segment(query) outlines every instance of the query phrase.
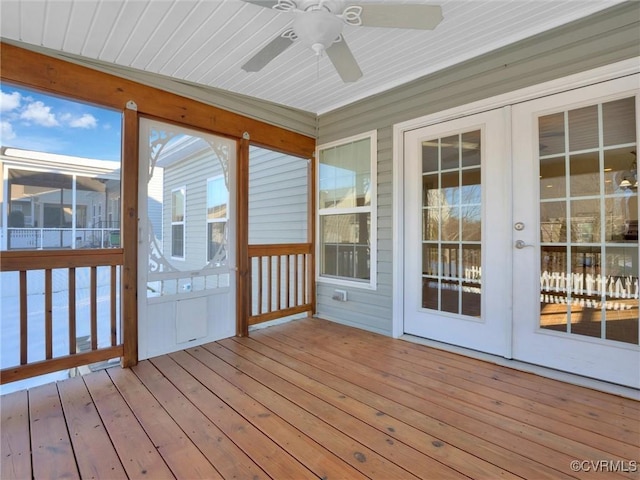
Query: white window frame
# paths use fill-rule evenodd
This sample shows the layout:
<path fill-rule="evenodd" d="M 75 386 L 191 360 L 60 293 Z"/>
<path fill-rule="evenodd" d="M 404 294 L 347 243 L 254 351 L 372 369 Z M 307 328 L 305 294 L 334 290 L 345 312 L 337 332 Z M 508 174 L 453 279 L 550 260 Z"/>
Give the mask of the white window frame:
<path fill-rule="evenodd" d="M 206 238 L 205 261 L 206 265 L 209 261 L 209 224 L 214 223 L 228 223 L 229 207 L 229 203 L 230 197 L 229 192 L 227 189 L 228 196 L 227 194 L 226 209 L 227 215 L 223 218 L 208 219 L 208 210 L 209 206 L 208 201 L 209 188 L 209 184 L 218 180 L 221 179 L 223 184 L 225 183 L 225 178 L 223 174 L 207 178 L 206 182 L 205 201 L 205 210 L 206 232 L 207 238 Z M 228 251 L 229 245 L 227 245 L 227 253 Z"/>
<path fill-rule="evenodd" d="M 377 290 L 377 130 L 373 130 L 317 146 L 315 151 L 316 171 L 315 183 L 316 187 L 316 226 L 316 282 L 371 290 Z M 364 139 L 370 139 L 370 205 L 366 206 L 347 208 L 320 208 L 320 154 L 322 150 L 346 145 Z M 321 271 L 321 243 L 320 220 L 323 215 L 350 214 L 354 213 L 370 213 L 370 221 L 369 243 L 370 247 L 370 279 L 361 281 L 347 277 L 322 276 Z"/>
<path fill-rule="evenodd" d="M 170 256 L 172 259 L 184 261 L 186 260 L 186 212 L 187 190 L 186 186 L 187 185 L 171 189 L 171 208 L 170 212 L 171 228 Z M 174 192 L 178 192 L 176 191 L 181 191 L 183 196 L 183 212 L 182 221 L 173 221 L 173 206 Z M 183 249 L 182 256 L 174 256 L 173 251 L 173 245 L 174 239 L 173 226 L 176 225 L 183 225 L 182 234 L 182 241 Z"/>

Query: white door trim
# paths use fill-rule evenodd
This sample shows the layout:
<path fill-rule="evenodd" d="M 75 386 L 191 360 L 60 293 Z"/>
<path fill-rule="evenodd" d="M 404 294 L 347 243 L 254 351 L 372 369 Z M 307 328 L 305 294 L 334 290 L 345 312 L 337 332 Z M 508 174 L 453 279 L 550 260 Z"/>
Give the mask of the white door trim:
<path fill-rule="evenodd" d="M 396 124 L 393 127 L 393 228 L 392 236 L 393 246 L 392 256 L 393 260 L 392 280 L 393 284 L 392 334 L 396 339 L 404 333 L 404 290 L 403 286 L 404 272 L 403 252 L 404 244 L 404 204 L 403 193 L 404 171 L 404 135 L 407 131 L 467 115 L 478 113 L 553 94 L 640 72 L 640 57 L 630 59 L 529 87 L 478 101 Z"/>

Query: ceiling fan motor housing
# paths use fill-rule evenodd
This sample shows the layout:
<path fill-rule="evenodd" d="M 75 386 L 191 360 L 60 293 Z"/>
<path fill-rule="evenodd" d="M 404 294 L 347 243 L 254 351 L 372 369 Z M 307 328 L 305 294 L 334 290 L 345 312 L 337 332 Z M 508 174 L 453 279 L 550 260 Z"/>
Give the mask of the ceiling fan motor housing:
<path fill-rule="evenodd" d="M 345 0 L 294 0 L 294 2 L 297 6 L 297 9 L 301 11 L 310 11 L 319 10 L 326 11 L 330 12 L 334 14 L 339 14 L 343 11 L 345 4 Z"/>
<path fill-rule="evenodd" d="M 341 19 L 328 11 L 318 10 L 314 10 L 297 15 L 292 26 L 294 32 L 301 43 L 315 51 L 318 56 L 333 44 L 341 35 L 344 24 Z"/>

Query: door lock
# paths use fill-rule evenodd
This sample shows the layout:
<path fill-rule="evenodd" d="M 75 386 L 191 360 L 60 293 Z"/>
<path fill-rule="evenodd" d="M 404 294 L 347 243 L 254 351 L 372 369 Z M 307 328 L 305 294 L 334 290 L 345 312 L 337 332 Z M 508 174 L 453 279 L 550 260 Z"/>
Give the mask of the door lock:
<path fill-rule="evenodd" d="M 522 222 L 518 222 L 514 224 L 514 228 L 516 231 L 520 231 L 524 230 L 525 226 L 526 225 Z"/>

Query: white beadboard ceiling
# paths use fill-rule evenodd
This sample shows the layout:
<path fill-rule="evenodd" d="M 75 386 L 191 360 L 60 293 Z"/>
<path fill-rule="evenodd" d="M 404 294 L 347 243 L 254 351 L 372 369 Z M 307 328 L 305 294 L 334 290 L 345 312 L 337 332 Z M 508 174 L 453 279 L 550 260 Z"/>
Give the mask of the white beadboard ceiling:
<path fill-rule="evenodd" d="M 238 0 L 0 0 L 0 35 L 5 39 L 44 47 L 71 54 L 133 68 L 258 98 L 305 111 L 321 114 L 495 49 L 591 14 L 621 2 L 616 0 L 386 0 L 389 4 L 412 3 L 440 4 L 445 18 L 434 31 L 425 31 L 346 26 L 344 35 L 364 74 L 357 82 L 344 85 L 327 57 L 316 59 L 311 51 L 296 43 L 259 72 L 247 73 L 240 68 L 253 55 L 288 26 L 293 14 L 280 13 Z M 367 0 L 350 0 L 349 4 L 366 4 Z"/>

